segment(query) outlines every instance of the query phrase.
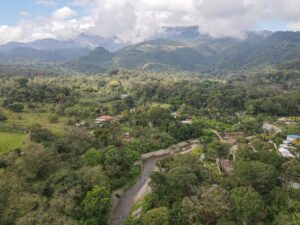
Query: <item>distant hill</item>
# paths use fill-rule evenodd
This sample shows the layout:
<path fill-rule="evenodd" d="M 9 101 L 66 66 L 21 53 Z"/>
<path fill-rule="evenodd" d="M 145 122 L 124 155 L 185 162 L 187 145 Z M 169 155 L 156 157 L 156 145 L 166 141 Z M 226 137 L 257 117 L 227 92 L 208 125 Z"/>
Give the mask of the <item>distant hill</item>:
<path fill-rule="evenodd" d="M 159 71 L 168 69 L 173 70 L 183 70 L 219 74 L 235 72 L 245 70 L 250 70 L 272 65 L 282 64 L 300 58 L 300 32 L 279 32 L 273 33 L 269 32 L 253 33 L 249 33 L 247 38 L 242 40 L 231 38 L 223 38 L 217 39 L 204 35 L 194 33 L 190 31 L 188 32 L 193 34 L 187 36 L 179 35 L 180 37 L 185 36 L 181 40 L 159 39 L 125 47 L 118 51 L 111 53 L 104 49 L 96 49 L 86 56 L 80 58 L 69 64 L 72 68 L 78 69 L 82 72 L 86 72 L 93 73 L 118 68 Z"/>
<path fill-rule="evenodd" d="M 11 42 L 1 45 L 0 46 L 0 52 L 12 50 L 18 48 L 25 47 L 32 48 L 40 50 L 47 50 L 70 49 L 79 49 L 81 48 L 93 50 L 94 49 L 101 46 L 111 51 L 115 51 L 122 48 L 126 46 L 126 43 L 121 43 L 115 38 L 104 38 L 97 36 L 88 35 L 83 33 L 78 36 L 68 40 L 58 40 L 49 38 L 45 39 L 36 40 L 32 42 L 25 43 L 21 42 Z"/>
<path fill-rule="evenodd" d="M 20 47 L 10 50 L 0 52 L 0 64 L 7 64 L 11 65 L 16 64 L 21 64 L 44 63 L 60 63 L 69 61 L 88 54 L 90 50 L 86 48 L 69 48 L 53 50 L 41 50 L 33 48 L 27 47 Z"/>
<path fill-rule="evenodd" d="M 111 67 L 111 61 L 114 55 L 114 54 L 109 52 L 109 51 L 102 47 L 98 47 L 87 55 L 82 57 L 67 64 L 67 66 L 73 69 L 74 70 L 84 73 L 96 73 L 103 72 L 107 70 Z"/>
<path fill-rule="evenodd" d="M 197 27 L 174 27 L 176 28 L 165 27 L 163 33 L 158 35 L 151 40 L 132 45 L 120 44 L 116 38 L 104 38 L 82 34 L 77 37 L 70 40 L 63 40 L 45 39 L 27 43 L 20 43 L 14 42 L 0 45 L 0 64 L 4 65 L 50 63 L 56 63 L 58 66 L 63 64 L 63 69 L 69 69 L 83 73 L 97 73 L 119 68 L 152 71 L 188 71 L 218 75 L 259 69 L 263 67 L 282 64 L 286 66 L 297 67 L 300 59 L 300 32 L 276 32 L 274 33 L 266 31 L 248 33 L 246 39 L 224 38 L 213 38 L 199 32 Z"/>
<path fill-rule="evenodd" d="M 10 65 L 24 63 L 22 64 L 43 63 L 62 63 L 73 60 L 86 55 L 92 50 L 100 46 L 102 46 L 112 51 L 119 49 L 125 46 L 125 44 L 117 43 L 116 38 L 103 38 L 96 36 L 92 36 L 84 34 L 79 35 L 79 36 L 69 40 L 42 39 L 27 43 L 17 42 L 10 42 L 6 44 L 0 45 L 0 64 L 5 65 Z"/>

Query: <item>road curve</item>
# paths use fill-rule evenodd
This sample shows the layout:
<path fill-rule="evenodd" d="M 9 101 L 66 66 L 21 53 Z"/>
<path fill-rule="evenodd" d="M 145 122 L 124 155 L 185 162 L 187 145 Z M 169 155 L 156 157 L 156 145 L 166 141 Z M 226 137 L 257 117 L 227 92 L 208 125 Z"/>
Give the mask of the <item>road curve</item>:
<path fill-rule="evenodd" d="M 141 192 L 145 191 L 148 189 L 148 185 L 150 178 L 151 173 L 154 171 L 157 163 L 158 162 L 164 158 L 173 154 L 175 153 L 169 153 L 160 156 L 156 156 L 148 159 L 144 162 L 143 167 L 141 174 L 138 179 L 137 182 L 122 195 L 115 206 L 112 211 L 112 220 L 111 225 L 122 225 L 125 219 L 129 214 L 132 207 L 143 195 Z M 197 144 L 189 144 L 189 145 L 182 148 L 178 153 L 178 154 L 182 154 L 190 152 Z"/>

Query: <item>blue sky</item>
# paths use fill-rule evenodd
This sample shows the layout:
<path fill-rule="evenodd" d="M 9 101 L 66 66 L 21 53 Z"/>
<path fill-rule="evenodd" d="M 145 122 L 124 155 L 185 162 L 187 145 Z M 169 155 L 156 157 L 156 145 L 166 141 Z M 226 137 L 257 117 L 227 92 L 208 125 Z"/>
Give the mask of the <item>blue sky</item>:
<path fill-rule="evenodd" d="M 81 33 L 85 33 L 105 37 L 117 37 L 120 41 L 129 42 L 137 42 L 142 41 L 162 31 L 161 27 L 168 26 L 192 26 L 197 25 L 200 31 L 215 37 L 222 37 L 226 36 L 237 37 L 243 37 L 243 32 L 254 30 L 267 30 L 274 31 L 283 30 L 300 31 L 300 0 L 195 0 L 8 0 L 0 1 L 0 44 L 12 41 L 30 41 L 43 38 L 69 39 Z"/>
<path fill-rule="evenodd" d="M 275 32 L 276 31 L 283 31 L 287 30 L 287 25 L 285 21 L 281 20 L 267 20 L 265 21 L 259 22 L 256 29 L 259 30 L 267 30 Z"/>
<path fill-rule="evenodd" d="M 11 26 L 17 24 L 17 22 L 23 19 L 27 19 L 31 18 L 33 19 L 40 16 L 46 16 L 52 13 L 53 9 L 61 7 L 70 3 L 66 0 L 56 0 L 54 5 L 40 4 L 35 0 L 11 0 L 7 1 L 0 1 L 0 25 L 7 25 Z M 265 20 L 267 21 L 262 21 L 257 24 L 257 30 L 268 30 L 272 31 L 285 30 L 287 29 L 286 24 L 283 20 Z M 80 8 L 76 7 L 77 13 L 82 13 Z M 23 14 L 28 13 L 28 16 Z"/>
<path fill-rule="evenodd" d="M 27 12 L 31 14 L 30 17 L 40 16 L 41 15 L 45 15 L 51 13 L 51 7 L 45 6 L 46 5 L 37 4 L 36 1 L 32 0 L 11 0 L 7 1 L 1 1 L 0 6 L 0 23 L 3 25 L 14 25 L 21 19 L 25 17 L 20 15 L 21 12 Z"/>

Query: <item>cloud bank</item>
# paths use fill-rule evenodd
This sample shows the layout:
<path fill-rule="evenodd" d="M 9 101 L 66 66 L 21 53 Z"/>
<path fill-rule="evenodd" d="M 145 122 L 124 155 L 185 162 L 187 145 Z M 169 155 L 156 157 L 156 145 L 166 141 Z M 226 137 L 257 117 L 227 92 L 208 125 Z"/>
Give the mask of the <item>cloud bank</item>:
<path fill-rule="evenodd" d="M 241 38 L 247 31 L 256 29 L 257 24 L 267 21 L 285 21 L 287 29 L 296 31 L 300 30 L 300 0 L 186 0 L 82 0 L 64 1 L 65 5 L 54 9 L 62 0 L 37 0 L 37 4 L 42 4 L 46 6 L 54 8 L 52 13 L 43 17 L 39 17 L 34 19 L 23 19 L 17 24 L 13 26 L 0 25 L 0 43 L 4 43 L 10 41 L 23 41 L 28 42 L 36 39 L 47 38 L 68 39 L 83 33 L 105 37 L 116 37 L 122 42 L 140 42 L 162 32 L 164 27 L 169 26 L 198 26 L 200 32 L 208 34 L 215 37 L 234 37 Z"/>

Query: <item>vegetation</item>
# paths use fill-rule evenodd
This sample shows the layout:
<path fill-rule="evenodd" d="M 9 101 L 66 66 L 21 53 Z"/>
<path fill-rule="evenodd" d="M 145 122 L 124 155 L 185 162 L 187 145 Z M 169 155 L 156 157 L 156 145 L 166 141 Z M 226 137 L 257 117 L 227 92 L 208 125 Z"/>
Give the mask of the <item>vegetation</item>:
<path fill-rule="evenodd" d="M 26 136 L 25 134 L 15 133 L 4 132 L 0 132 L 0 154 L 4 153 L 11 150 L 20 149 L 24 143 L 25 139 L 26 141 Z"/>
<path fill-rule="evenodd" d="M 152 191 L 144 200 L 139 213 L 130 215 L 126 225 L 211 224 L 299 224 L 300 191 L 291 187 L 294 182 L 300 182 L 299 177 L 300 168 L 299 157 L 289 160 L 282 158 L 273 144 L 281 144 L 288 130 L 299 131 L 299 120 L 288 125 L 278 122 L 279 117 L 297 118 L 300 112 L 300 88 L 299 72 L 282 67 L 270 70 L 265 70 L 245 76 L 236 76 L 226 79 L 218 79 L 190 74 L 171 74 L 143 73 L 135 71 L 117 70 L 102 74 L 87 76 L 80 75 L 60 76 L 0 76 L 0 224 L 9 225 L 46 224 L 79 224 L 84 225 L 109 224 L 111 219 L 111 192 L 133 183 L 141 171 L 140 159 L 142 154 L 166 148 L 182 141 L 197 139 L 202 144 L 189 153 L 165 158 L 158 163 L 159 170 L 152 173 L 150 184 Z M 266 121 L 281 127 L 284 132 L 275 134 L 271 131 L 263 131 L 262 126 Z M 222 160 L 229 161 L 230 167 L 228 171 L 221 167 Z M 107 120 L 94 123 L 97 116 L 106 116 Z M 300 151 L 297 141 L 293 145 L 296 156 Z M 216 133 L 223 137 L 219 139 Z"/>

